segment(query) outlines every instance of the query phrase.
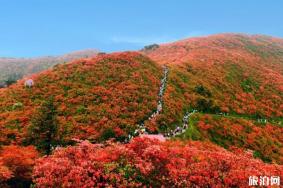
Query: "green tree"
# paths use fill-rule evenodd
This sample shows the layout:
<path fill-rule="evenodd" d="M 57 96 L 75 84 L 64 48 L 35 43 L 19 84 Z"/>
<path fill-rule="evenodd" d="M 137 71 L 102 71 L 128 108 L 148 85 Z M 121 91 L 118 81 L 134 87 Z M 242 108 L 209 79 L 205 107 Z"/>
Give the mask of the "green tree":
<path fill-rule="evenodd" d="M 208 89 L 201 85 L 197 85 L 194 90 L 195 92 L 203 96 L 210 97 L 211 97 L 211 93 Z"/>
<path fill-rule="evenodd" d="M 157 44 L 153 44 L 145 46 L 144 47 L 143 51 L 144 50 L 153 50 L 159 48 L 159 45 Z"/>
<path fill-rule="evenodd" d="M 50 154 L 51 152 L 52 146 L 54 146 L 59 143 L 59 135 L 58 133 L 59 127 L 57 119 L 57 111 L 55 106 L 54 103 L 53 96 L 46 101 L 42 104 L 42 105 L 34 115 L 31 121 L 32 123 L 28 130 L 28 143 L 31 144 L 35 145 L 39 150 L 46 154 Z"/>
<path fill-rule="evenodd" d="M 8 78 L 5 82 L 6 85 L 9 86 L 15 83 L 16 83 L 16 79 L 10 78 Z"/>

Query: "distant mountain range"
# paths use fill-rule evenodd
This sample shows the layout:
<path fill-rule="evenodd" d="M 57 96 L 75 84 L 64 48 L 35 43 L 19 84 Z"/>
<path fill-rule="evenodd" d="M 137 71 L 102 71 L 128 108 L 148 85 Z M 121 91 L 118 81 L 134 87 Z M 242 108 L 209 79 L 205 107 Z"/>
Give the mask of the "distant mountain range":
<path fill-rule="evenodd" d="M 48 56 L 32 58 L 0 58 L 0 88 L 2 85 L 2 87 L 15 81 L 31 74 L 33 74 L 52 67 L 52 66 L 77 59 L 83 58 L 92 57 L 98 54 L 99 52 L 98 50 L 90 49 L 86 50 L 77 51 L 73 52 L 59 56 Z"/>

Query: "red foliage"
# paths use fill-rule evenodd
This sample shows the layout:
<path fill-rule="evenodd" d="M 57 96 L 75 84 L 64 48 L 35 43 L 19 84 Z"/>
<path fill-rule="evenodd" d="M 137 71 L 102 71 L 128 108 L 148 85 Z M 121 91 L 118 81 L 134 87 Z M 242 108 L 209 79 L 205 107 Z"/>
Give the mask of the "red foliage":
<path fill-rule="evenodd" d="M 278 126 L 267 123 L 264 125 L 257 123 L 256 120 L 250 120 L 243 118 L 229 117 L 213 115 L 203 115 L 199 114 L 194 117 L 200 121 L 196 125 L 196 127 L 200 133 L 202 138 L 208 140 L 215 142 L 215 143 L 227 148 L 234 146 L 240 147 L 252 150 L 260 153 L 259 157 L 266 161 L 271 162 L 275 162 L 279 164 L 283 164 L 282 156 L 283 152 L 281 145 L 278 145 L 278 143 L 282 143 L 283 139 L 282 132 L 283 134 L 283 128 Z"/>
<path fill-rule="evenodd" d="M 15 179 L 18 181 L 29 181 L 31 180 L 32 170 L 35 163 L 35 159 L 39 157 L 38 153 L 34 147 L 33 146 L 23 147 L 12 145 L 8 146 L 3 146 L 3 147 L 0 152 L 0 183 L 2 180 L 2 182 L 7 180 L 13 177 Z"/>
<path fill-rule="evenodd" d="M 131 130 L 135 129 L 136 124 L 149 114 L 157 105 L 158 92 L 160 81 L 162 74 L 162 68 L 148 58 L 136 52 L 127 52 L 123 53 L 115 53 L 107 55 L 100 55 L 94 58 L 77 60 L 67 64 L 55 66 L 53 70 L 49 70 L 33 76 L 34 84 L 33 88 L 25 88 L 22 80 L 9 88 L 0 91 L 0 143 L 5 144 L 17 143 L 21 144 L 23 139 L 25 139 L 27 127 L 31 124 L 31 120 L 36 109 L 44 100 L 50 96 L 54 96 L 55 105 L 58 106 L 58 119 L 63 131 L 65 130 L 67 140 L 71 137 L 76 137 L 82 139 L 99 140 L 106 130 L 112 129 L 115 134 L 110 136 L 121 137 L 125 137 Z M 22 105 L 17 107 L 18 102 Z"/>
<path fill-rule="evenodd" d="M 0 186 L 1 184 L 2 183 L 13 177 L 12 172 L 9 170 L 10 169 L 2 164 L 0 164 Z"/>
<path fill-rule="evenodd" d="M 253 176 L 265 175 L 269 176 L 274 175 L 282 176 L 283 170 L 282 166 L 265 164 L 258 160 L 252 159 L 249 154 L 236 155 L 223 149 L 208 143 L 194 142 L 190 142 L 186 143 L 173 141 L 161 142 L 150 139 L 137 138 L 125 145 L 117 144 L 100 145 L 83 142 L 77 146 L 57 149 L 51 156 L 40 159 L 37 161 L 34 172 L 34 181 L 38 187 L 119 187 L 144 186 L 159 187 L 163 186 L 170 187 L 180 187 L 247 187 L 249 176 Z"/>
<path fill-rule="evenodd" d="M 195 138 L 207 139 L 236 152 L 241 151 L 230 146 L 253 150 L 254 154 L 270 162 L 282 163 L 282 131 L 282 127 L 273 125 L 271 121 L 263 125 L 259 125 L 253 120 L 245 120 L 244 117 L 260 117 L 278 120 L 283 117 L 283 97 L 282 56 L 283 42 L 270 38 L 240 35 L 218 35 L 209 37 L 195 38 L 161 46 L 155 50 L 143 52 L 160 64 L 168 64 L 169 74 L 163 99 L 164 106 L 161 114 L 152 121 L 146 121 L 145 125 L 152 131 L 173 129 L 182 123 L 183 112 L 191 108 L 204 107 L 197 109 L 205 113 L 216 113 L 223 112 L 234 114 L 236 118 L 207 115 L 192 121 Z M 55 102 L 58 107 L 58 119 L 63 141 L 75 138 L 99 141 L 114 137 L 122 139 L 135 129 L 135 125 L 146 118 L 157 106 L 158 92 L 162 75 L 161 66 L 136 52 L 101 55 L 95 58 L 78 60 L 71 63 L 56 66 L 51 70 L 32 76 L 36 84 L 31 88 L 25 88 L 22 81 L 0 91 L 0 145 L 19 144 L 25 139 L 27 128 L 37 107 L 49 96 L 55 96 Z M 237 156 L 225 150 L 210 144 L 195 142 L 190 143 L 170 142 L 160 142 L 143 139 L 136 139 L 127 145 L 111 144 L 106 146 L 83 143 L 77 146 L 56 150 L 52 156 L 40 159 L 37 163 L 34 178 L 39 187 L 121 186 L 146 186 L 159 187 L 163 185 L 186 187 L 193 186 L 208 187 L 222 185 L 229 187 L 234 185 L 246 187 L 248 175 L 282 175 L 282 166 L 267 165 L 257 160 L 251 159 L 251 153 L 241 152 L 242 156 Z M 29 179 L 34 160 L 37 156 L 36 151 L 30 147 L 24 148 L 13 146 L 4 146 L 1 151 L 0 170 L 0 181 L 5 181 L 11 178 Z"/>
<path fill-rule="evenodd" d="M 254 114 L 257 112 L 268 117 L 283 117 L 283 112 L 280 106 L 283 102 L 282 93 L 283 83 L 282 68 L 282 54 L 276 51 L 283 51 L 283 40 L 262 36 L 255 36 L 231 34 L 224 35 L 216 35 L 205 37 L 192 38 L 162 45 L 157 49 L 144 51 L 142 52 L 158 63 L 163 64 L 167 64 L 170 68 L 169 78 L 172 82 L 165 94 L 165 103 L 168 107 L 172 111 L 179 107 L 179 111 L 182 112 L 182 108 L 188 108 L 183 103 L 193 105 L 198 98 L 194 96 L 193 88 L 200 83 L 212 92 L 212 98 L 221 108 L 225 112 L 233 111 L 242 114 Z M 167 116 L 169 124 L 172 116 L 176 119 L 181 115 L 168 111 Z M 245 91 L 245 83 L 248 83 L 248 91 Z M 178 95 L 178 91 L 183 93 Z M 185 96 L 189 96 L 189 99 Z"/>

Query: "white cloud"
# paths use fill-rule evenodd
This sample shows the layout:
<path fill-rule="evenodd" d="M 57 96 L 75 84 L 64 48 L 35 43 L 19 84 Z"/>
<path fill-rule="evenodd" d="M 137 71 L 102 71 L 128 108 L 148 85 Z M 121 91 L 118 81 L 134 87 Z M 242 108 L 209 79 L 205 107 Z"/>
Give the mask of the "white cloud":
<path fill-rule="evenodd" d="M 133 44 L 144 45 L 152 43 L 165 43 L 163 42 L 173 41 L 174 39 L 167 37 L 130 37 L 120 36 L 116 36 L 112 38 L 111 37 L 111 41 L 115 43 L 128 43 Z"/>
<path fill-rule="evenodd" d="M 165 35 L 161 36 L 144 36 L 140 37 L 134 36 L 136 37 L 130 36 L 115 36 L 111 38 L 111 42 L 116 43 L 127 43 L 139 45 L 145 45 L 155 43 L 159 43 L 157 44 L 164 43 L 173 42 L 179 40 L 190 37 L 201 36 L 202 34 L 201 32 L 195 31 L 193 32 L 191 32 L 186 35 L 180 37 L 166 36 Z"/>
<path fill-rule="evenodd" d="M 189 32 L 186 36 L 185 34 L 185 38 L 194 37 L 202 36 L 205 34 L 203 32 L 199 31 L 191 31 L 193 32 Z"/>

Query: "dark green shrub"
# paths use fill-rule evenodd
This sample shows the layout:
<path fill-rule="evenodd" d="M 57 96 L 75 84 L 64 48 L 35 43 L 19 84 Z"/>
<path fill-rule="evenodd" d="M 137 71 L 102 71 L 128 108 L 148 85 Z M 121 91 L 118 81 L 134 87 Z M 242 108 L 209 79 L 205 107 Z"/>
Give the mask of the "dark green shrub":
<path fill-rule="evenodd" d="M 256 83 L 253 79 L 249 78 L 246 79 L 241 82 L 241 88 L 242 88 L 244 92 L 249 93 L 247 92 L 251 92 L 253 91 L 259 87 L 258 84 L 259 83 Z"/>
<path fill-rule="evenodd" d="M 144 47 L 143 51 L 144 50 L 153 50 L 159 48 L 159 45 L 157 44 L 153 44 L 145 46 Z"/>
<path fill-rule="evenodd" d="M 214 113 L 219 113 L 220 111 L 220 107 L 214 104 L 214 103 L 211 99 L 199 98 L 197 101 L 195 108 L 197 110 L 201 112 Z"/>
<path fill-rule="evenodd" d="M 211 92 L 203 86 L 201 85 L 197 85 L 194 90 L 195 92 L 203 96 L 207 97 L 211 97 Z"/>

